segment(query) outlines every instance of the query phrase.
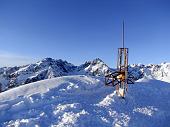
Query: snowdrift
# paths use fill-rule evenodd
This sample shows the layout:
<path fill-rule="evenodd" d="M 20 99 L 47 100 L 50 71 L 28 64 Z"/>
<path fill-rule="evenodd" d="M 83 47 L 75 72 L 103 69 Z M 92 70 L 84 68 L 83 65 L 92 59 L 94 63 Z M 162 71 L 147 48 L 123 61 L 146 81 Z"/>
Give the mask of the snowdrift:
<path fill-rule="evenodd" d="M 117 96 L 113 88 L 104 86 L 104 80 L 101 78 L 92 77 L 88 76 L 78 75 L 76 76 L 68 76 L 49 79 L 32 83 L 9 90 L 0 94 L 0 126 L 5 127 L 7 126 L 12 127 L 24 127 L 26 126 L 31 127 L 35 126 L 36 127 L 102 127 L 127 127 L 125 126 L 134 127 L 165 127 L 170 126 L 170 84 L 162 81 L 144 78 L 137 81 L 134 85 L 130 85 L 128 93 L 125 99 L 122 99 Z"/>

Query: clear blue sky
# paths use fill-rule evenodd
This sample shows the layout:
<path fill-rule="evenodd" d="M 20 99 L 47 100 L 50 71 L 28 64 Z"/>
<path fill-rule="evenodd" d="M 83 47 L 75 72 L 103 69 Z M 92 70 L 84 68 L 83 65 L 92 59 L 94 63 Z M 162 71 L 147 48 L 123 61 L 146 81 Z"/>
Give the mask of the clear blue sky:
<path fill-rule="evenodd" d="M 51 57 L 57 59 L 63 59 L 73 63 L 73 64 L 78 65 L 87 60 L 90 60 L 99 57 L 106 63 L 111 66 L 115 66 L 116 62 L 115 61 L 117 53 L 117 48 L 120 47 L 121 37 L 121 30 L 122 20 L 125 19 L 125 44 L 129 49 L 129 63 L 142 63 L 146 64 L 151 63 L 160 63 L 166 61 L 170 61 L 170 0 L 0 0 L 0 66 L 9 65 L 22 64 L 35 61 L 45 57 Z"/>

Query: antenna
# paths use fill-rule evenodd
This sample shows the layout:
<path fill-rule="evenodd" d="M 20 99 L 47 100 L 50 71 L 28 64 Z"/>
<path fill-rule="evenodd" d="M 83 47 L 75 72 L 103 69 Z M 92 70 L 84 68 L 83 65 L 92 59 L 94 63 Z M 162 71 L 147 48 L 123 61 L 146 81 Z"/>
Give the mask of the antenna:
<path fill-rule="evenodd" d="M 124 48 L 124 21 L 123 19 L 122 28 L 122 48 Z"/>
<path fill-rule="evenodd" d="M 124 21 L 123 19 L 122 28 L 122 47 L 120 48 L 118 48 L 118 55 L 117 66 L 117 70 L 114 71 L 106 75 L 105 76 L 105 85 L 107 86 L 111 86 L 116 87 L 116 91 L 117 95 L 122 97 L 123 98 L 124 98 L 128 88 L 128 84 L 134 84 L 134 78 L 132 74 L 131 76 L 128 72 L 128 48 L 125 48 L 124 45 Z"/>

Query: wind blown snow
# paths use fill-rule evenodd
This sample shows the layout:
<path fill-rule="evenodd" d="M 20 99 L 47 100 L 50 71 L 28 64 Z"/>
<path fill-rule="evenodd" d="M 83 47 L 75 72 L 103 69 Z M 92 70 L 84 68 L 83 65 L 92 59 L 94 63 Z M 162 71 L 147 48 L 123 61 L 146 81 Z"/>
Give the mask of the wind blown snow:
<path fill-rule="evenodd" d="M 146 79 L 145 77 L 134 84 L 129 86 L 129 90 L 127 95 L 125 99 L 121 99 L 121 98 L 117 96 L 113 88 L 104 86 L 104 79 L 90 76 L 79 75 L 75 76 L 68 76 L 49 79 L 32 83 L 9 90 L 0 94 L 0 126 L 5 127 L 64 127 L 127 127 L 125 126 L 133 127 L 161 127 L 170 126 L 170 99 L 169 101 L 170 93 L 170 84 L 162 81 L 150 79 Z"/>

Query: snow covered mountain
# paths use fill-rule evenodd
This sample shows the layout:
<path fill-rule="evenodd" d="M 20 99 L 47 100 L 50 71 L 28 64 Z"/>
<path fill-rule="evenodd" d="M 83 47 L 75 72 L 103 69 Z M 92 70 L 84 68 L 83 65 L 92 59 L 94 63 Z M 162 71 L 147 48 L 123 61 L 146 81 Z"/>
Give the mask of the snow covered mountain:
<path fill-rule="evenodd" d="M 110 72 L 111 68 L 108 67 L 101 59 L 97 58 L 98 59 L 93 59 L 95 60 L 85 62 L 85 64 L 83 64 L 77 67 L 76 73 L 77 72 L 79 74 L 86 74 L 96 76 L 103 76 L 108 73 Z"/>
<path fill-rule="evenodd" d="M 76 66 L 66 61 L 60 60 L 55 60 L 51 58 L 46 58 L 34 64 L 24 65 L 26 66 L 12 67 L 6 67 L 0 68 L 0 83 L 1 91 L 4 91 L 11 88 L 25 84 L 51 78 L 69 75 L 75 75 L 79 74 L 92 75 L 97 76 L 104 75 L 105 72 L 108 72 L 109 68 L 103 61 L 99 59 L 95 59 L 92 61 L 84 62 L 86 63 L 79 66 Z"/>
<path fill-rule="evenodd" d="M 61 60 L 57 60 L 50 58 L 46 58 L 34 64 L 24 65 L 26 66 L 12 67 L 6 67 L 0 68 L 0 85 L 1 91 L 4 91 L 12 88 L 15 87 L 33 82 L 39 81 L 41 80 L 48 79 L 56 77 L 72 75 L 84 75 L 99 76 L 103 76 L 108 73 L 113 69 L 109 68 L 102 60 L 98 58 L 91 61 L 88 61 L 83 64 L 79 66 L 76 66 L 66 61 Z M 129 67 L 129 72 L 134 75 L 135 79 L 136 80 L 137 80 L 146 76 L 151 78 L 160 80 L 170 82 L 170 63 L 163 63 L 159 65 L 152 65 L 154 64 L 148 65 L 141 65 L 137 64 L 131 65 Z"/>
<path fill-rule="evenodd" d="M 134 64 L 129 66 L 129 72 L 133 74 L 138 79 L 145 77 L 148 77 L 152 79 L 155 79 L 167 82 L 170 82 L 170 63 L 169 63 L 163 62 L 165 63 L 157 64 L 151 64 L 147 65 L 139 64 Z"/>
<path fill-rule="evenodd" d="M 145 77 L 137 81 L 134 85 L 130 85 L 129 88 L 128 93 L 125 99 L 122 99 L 117 96 L 113 88 L 104 86 L 104 79 L 100 77 L 92 76 L 78 75 L 76 76 L 67 76 L 54 78 L 36 82 L 17 87 L 2 93 L 0 93 L 0 126 L 3 127 L 128 127 L 168 127 L 170 124 L 170 102 L 169 98 L 170 94 L 170 83 L 152 79 Z"/>

